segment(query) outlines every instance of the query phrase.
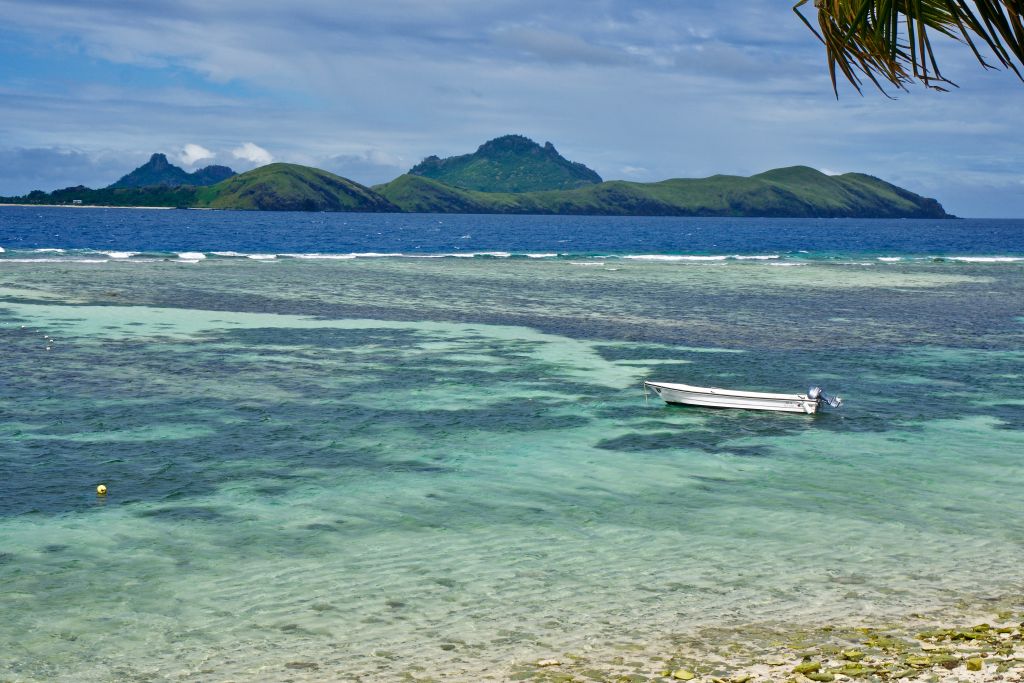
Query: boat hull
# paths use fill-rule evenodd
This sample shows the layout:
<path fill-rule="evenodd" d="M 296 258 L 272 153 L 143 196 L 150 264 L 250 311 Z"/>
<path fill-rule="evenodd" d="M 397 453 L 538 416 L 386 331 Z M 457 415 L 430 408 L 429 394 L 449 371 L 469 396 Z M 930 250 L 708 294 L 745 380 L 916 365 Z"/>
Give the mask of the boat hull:
<path fill-rule="evenodd" d="M 728 408 L 813 414 L 817 412 L 820 406 L 820 399 L 813 399 L 803 394 L 781 394 L 740 391 L 680 384 L 653 382 L 644 382 L 645 389 L 651 389 L 667 403 L 674 404 L 721 408 Z"/>

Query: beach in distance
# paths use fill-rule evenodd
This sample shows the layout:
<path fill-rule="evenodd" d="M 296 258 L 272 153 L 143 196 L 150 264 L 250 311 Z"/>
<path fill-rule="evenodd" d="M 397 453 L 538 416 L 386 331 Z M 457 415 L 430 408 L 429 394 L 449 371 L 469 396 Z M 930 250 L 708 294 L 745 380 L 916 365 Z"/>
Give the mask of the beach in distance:
<path fill-rule="evenodd" d="M 112 205 L 108 206 L 95 204 L 77 204 L 73 203 L 55 204 L 21 203 L 6 203 L 2 206 L 25 207 L 56 208 L 83 209 L 113 209 L 120 208 L 146 210 L 151 210 L 155 209 L 162 210 L 169 210 L 176 207 L 162 206 L 116 206 Z"/>
<path fill-rule="evenodd" d="M 687 681 L 1021 681 L 1024 673 L 1024 519 L 1020 518 L 1024 444 L 1024 221 L 686 218 L 103 210 L 0 206 L 0 327 L 5 371 L 0 387 L 0 597 L 0 681 Z M 844 407 L 811 415 L 675 407 L 643 397 L 644 379 L 763 391 L 804 392 L 815 384 L 845 399 Z"/>

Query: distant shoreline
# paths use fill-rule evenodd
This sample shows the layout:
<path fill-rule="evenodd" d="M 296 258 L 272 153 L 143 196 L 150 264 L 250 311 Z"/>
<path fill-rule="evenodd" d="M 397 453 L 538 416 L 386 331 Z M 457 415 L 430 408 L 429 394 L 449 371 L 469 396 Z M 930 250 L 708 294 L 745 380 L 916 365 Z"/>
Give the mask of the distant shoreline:
<path fill-rule="evenodd" d="M 56 204 L 11 203 L 0 203 L 0 206 L 33 207 L 58 208 L 81 209 L 89 208 L 110 209 L 134 209 L 157 210 L 173 210 L 177 207 L 155 206 L 124 206 L 114 205 Z"/>

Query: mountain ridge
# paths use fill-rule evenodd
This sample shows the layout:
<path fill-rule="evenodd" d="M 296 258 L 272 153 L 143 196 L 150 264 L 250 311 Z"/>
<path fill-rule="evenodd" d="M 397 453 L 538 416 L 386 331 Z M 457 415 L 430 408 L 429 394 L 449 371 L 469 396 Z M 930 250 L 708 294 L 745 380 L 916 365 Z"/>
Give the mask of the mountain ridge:
<path fill-rule="evenodd" d="M 652 183 L 640 183 L 616 180 L 570 190 L 521 193 L 490 193 L 465 190 L 449 186 L 432 179 L 407 174 L 373 189 L 406 212 L 441 213 L 491 213 L 642 216 L 709 216 L 823 218 L 852 217 L 890 218 L 950 218 L 939 203 L 865 174 L 830 176 L 808 167 L 788 167 L 748 177 L 720 175 L 699 179 L 676 178 Z"/>
<path fill-rule="evenodd" d="M 248 210 L 397 212 L 401 210 L 376 192 L 358 183 L 326 171 L 305 166 L 277 162 L 266 165 L 228 179 L 214 186 L 197 190 L 197 207 Z"/>
<path fill-rule="evenodd" d="M 181 186 L 207 186 L 216 184 L 237 174 L 228 167 L 220 165 L 210 165 L 190 173 L 181 168 L 170 163 L 164 153 L 154 153 L 147 162 L 125 175 L 104 189 L 115 189 L 160 186 L 176 187 Z"/>
<path fill-rule="evenodd" d="M 206 186 L 154 184 L 93 190 L 80 186 L 47 192 L 34 191 L 22 197 L 0 198 L 0 202 L 38 204 L 81 204 L 107 206 L 162 206 L 248 210 L 327 211 L 640 216 L 717 216 L 817 218 L 950 218 L 939 202 L 863 173 L 828 175 L 806 166 L 781 167 L 750 176 L 717 175 L 698 179 L 676 178 L 650 183 L 619 180 L 605 181 L 584 166 L 564 159 L 549 142 L 543 147 L 523 136 L 509 135 L 482 144 L 483 155 L 463 155 L 454 167 L 459 173 L 483 158 L 487 163 L 473 166 L 476 179 L 487 187 L 512 186 L 518 190 L 505 192 L 466 189 L 420 173 L 408 173 L 372 188 L 320 169 L 288 163 L 269 164 Z M 544 187 L 566 181 L 565 169 L 574 169 L 588 180 L 573 187 L 527 191 L 520 189 L 532 183 Z M 157 171 L 176 169 L 162 154 L 154 154 L 150 161 Z M 411 170 L 423 169 L 423 163 L 445 166 L 444 160 L 430 156 Z M 530 169 L 543 169 L 537 177 L 529 178 Z M 558 166 L 553 176 L 546 172 Z M 542 165 L 531 164 L 539 157 Z"/>
<path fill-rule="evenodd" d="M 572 189 L 602 182 L 601 176 L 581 163 L 571 161 L 559 154 L 552 143 L 546 142 L 543 147 L 525 136 L 510 134 L 484 142 L 474 153 L 443 158 L 432 154 L 407 172 L 411 174 L 431 178 L 462 189 L 486 192 L 523 192 Z"/>

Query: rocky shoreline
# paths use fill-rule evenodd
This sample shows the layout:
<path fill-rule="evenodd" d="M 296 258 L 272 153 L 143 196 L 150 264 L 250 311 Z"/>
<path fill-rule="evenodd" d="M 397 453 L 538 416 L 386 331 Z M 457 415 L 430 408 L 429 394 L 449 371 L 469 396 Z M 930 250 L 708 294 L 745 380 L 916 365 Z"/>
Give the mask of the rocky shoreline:
<path fill-rule="evenodd" d="M 674 683 L 685 680 L 694 683 L 824 683 L 907 681 L 923 681 L 929 683 L 982 683 L 1001 681 L 1016 683 L 1024 681 L 1024 612 L 1015 610 L 992 613 L 986 621 L 950 626 L 948 622 L 927 621 L 915 614 L 910 623 L 894 627 L 841 627 L 825 626 L 809 629 L 780 629 L 767 626 L 755 626 L 738 629 L 713 628 L 673 638 L 670 646 L 657 651 L 638 644 L 623 644 L 621 653 L 610 657 L 596 657 L 583 653 L 567 653 L 518 664 L 497 680 L 555 683 Z M 432 680 L 415 676 L 412 680 Z"/>

